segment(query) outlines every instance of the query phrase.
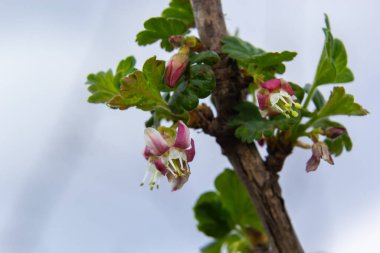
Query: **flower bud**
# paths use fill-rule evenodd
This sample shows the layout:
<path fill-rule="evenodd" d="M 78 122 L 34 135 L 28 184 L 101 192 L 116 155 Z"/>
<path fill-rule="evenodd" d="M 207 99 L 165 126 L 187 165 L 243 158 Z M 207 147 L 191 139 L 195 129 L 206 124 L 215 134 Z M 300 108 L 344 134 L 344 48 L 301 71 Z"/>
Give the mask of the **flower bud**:
<path fill-rule="evenodd" d="M 181 35 L 173 35 L 169 37 L 169 43 L 170 43 L 175 47 L 179 47 L 183 45 L 184 41 L 184 37 Z"/>
<path fill-rule="evenodd" d="M 325 135 L 329 138 L 333 139 L 338 137 L 345 133 L 346 133 L 346 129 L 343 127 L 330 127 L 325 130 Z"/>
<path fill-rule="evenodd" d="M 165 78 L 165 82 L 170 88 L 174 88 L 181 77 L 185 71 L 188 63 L 189 61 L 189 49 L 186 47 L 182 47 L 177 54 L 173 55 L 171 59 L 169 61 L 166 67 Z"/>

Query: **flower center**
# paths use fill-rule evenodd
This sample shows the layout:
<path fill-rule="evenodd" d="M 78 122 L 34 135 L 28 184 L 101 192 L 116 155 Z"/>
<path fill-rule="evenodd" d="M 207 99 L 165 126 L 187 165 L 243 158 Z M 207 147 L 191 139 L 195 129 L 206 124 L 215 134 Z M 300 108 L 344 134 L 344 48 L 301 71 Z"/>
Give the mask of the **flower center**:
<path fill-rule="evenodd" d="M 287 118 L 294 117 L 298 117 L 299 113 L 293 108 L 300 109 L 303 107 L 298 103 L 294 102 L 294 99 L 290 95 L 283 91 L 282 91 L 270 94 L 270 101 L 272 108 L 284 115 Z"/>

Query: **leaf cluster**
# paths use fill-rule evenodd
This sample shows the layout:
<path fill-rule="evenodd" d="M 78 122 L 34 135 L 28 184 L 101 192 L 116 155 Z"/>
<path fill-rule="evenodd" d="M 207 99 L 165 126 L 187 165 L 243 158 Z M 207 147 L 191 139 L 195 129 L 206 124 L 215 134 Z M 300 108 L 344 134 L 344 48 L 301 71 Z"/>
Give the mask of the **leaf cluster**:
<path fill-rule="evenodd" d="M 213 237 L 214 241 L 202 248 L 202 253 L 219 253 L 225 247 L 230 253 L 237 252 L 250 252 L 256 247 L 267 247 L 267 240 L 263 231 L 263 227 L 246 189 L 234 172 L 229 169 L 225 169 L 215 180 L 215 185 L 216 191 L 207 192 L 201 195 L 194 206 L 194 213 L 198 223 L 198 229 L 208 236 Z"/>
<path fill-rule="evenodd" d="M 152 44 L 160 40 L 160 46 L 167 51 L 171 51 L 175 48 L 173 46 L 169 41 L 169 37 L 173 35 L 184 35 L 188 33 L 190 28 L 194 27 L 195 24 L 192 9 L 189 0 L 172 0 L 169 5 L 169 7 L 165 9 L 160 17 L 154 17 L 147 20 L 144 24 L 144 30 L 138 33 L 136 38 L 136 42 L 140 45 L 144 46 L 150 44 Z"/>
<path fill-rule="evenodd" d="M 342 41 L 334 37 L 331 31 L 330 23 L 326 14 L 325 18 L 326 26 L 323 30 L 325 36 L 325 40 L 323 48 L 317 68 L 313 84 L 306 84 L 303 88 L 292 83 L 291 84 L 297 98 L 298 103 L 304 102 L 300 115 L 297 119 L 287 119 L 281 116 L 265 118 L 261 117 L 259 109 L 255 104 L 255 101 L 242 103 L 235 108 L 237 113 L 235 117 L 230 121 L 230 126 L 235 128 L 235 135 L 243 141 L 248 142 L 270 137 L 275 137 L 277 133 L 287 131 L 292 134 L 287 135 L 295 142 L 299 136 L 314 136 L 318 129 L 323 133 L 326 129 L 335 125 L 344 128 L 341 124 L 332 121 L 328 118 L 339 115 L 354 116 L 364 116 L 369 112 L 355 101 L 353 96 L 346 93 L 344 87 L 335 86 L 332 91 L 329 98 L 325 99 L 319 89 L 320 85 L 346 83 L 354 80 L 354 76 L 352 72 L 348 67 L 347 53 L 344 45 Z M 284 62 L 292 60 L 297 54 L 288 51 L 268 53 L 237 37 L 229 36 L 223 39 L 223 52 L 227 54 L 238 62 L 243 71 L 242 72 L 254 77 L 254 81 L 260 83 L 269 79 L 275 78 L 275 74 L 283 74 L 285 70 Z M 326 137 L 325 141 L 332 153 L 339 156 L 345 148 L 348 152 L 352 147 L 352 142 L 347 132 L 334 139 Z M 313 101 L 314 109 L 310 111 L 309 102 Z M 302 120 L 305 117 L 309 119 L 304 124 Z M 254 96 L 255 88 L 252 88 Z"/>

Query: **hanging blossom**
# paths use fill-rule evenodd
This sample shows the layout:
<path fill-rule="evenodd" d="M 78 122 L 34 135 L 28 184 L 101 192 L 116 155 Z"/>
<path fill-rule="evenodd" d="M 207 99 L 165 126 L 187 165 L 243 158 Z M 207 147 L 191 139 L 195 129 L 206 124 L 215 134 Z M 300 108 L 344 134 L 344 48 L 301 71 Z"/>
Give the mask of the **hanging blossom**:
<path fill-rule="evenodd" d="M 149 185 L 151 190 L 156 186 L 157 188 L 162 177 L 166 177 L 172 186 L 172 190 L 175 191 L 181 188 L 187 181 L 191 172 L 188 163 L 192 161 L 195 155 L 195 151 L 194 140 L 190 138 L 190 133 L 188 127 L 181 121 L 179 121 L 177 131 L 171 128 L 163 127 L 157 129 L 150 127 L 145 129 L 144 135 L 146 143 L 143 155 L 148 162 L 148 167 L 141 184 L 142 186 L 150 175 Z"/>
<path fill-rule="evenodd" d="M 295 102 L 296 98 L 293 90 L 289 83 L 282 79 L 272 79 L 263 83 L 262 83 L 256 94 L 259 106 L 260 112 L 263 117 L 269 116 L 273 116 L 279 114 L 283 114 L 287 118 L 294 117 L 298 117 L 298 112 L 293 108 L 301 109 L 301 105 Z"/>
<path fill-rule="evenodd" d="M 317 169 L 320 163 L 321 158 L 327 162 L 332 165 L 334 165 L 334 162 L 330 153 L 328 147 L 324 142 L 318 142 L 320 141 L 316 142 L 312 145 L 312 154 L 311 158 L 307 161 L 306 168 L 306 172 L 314 171 Z"/>

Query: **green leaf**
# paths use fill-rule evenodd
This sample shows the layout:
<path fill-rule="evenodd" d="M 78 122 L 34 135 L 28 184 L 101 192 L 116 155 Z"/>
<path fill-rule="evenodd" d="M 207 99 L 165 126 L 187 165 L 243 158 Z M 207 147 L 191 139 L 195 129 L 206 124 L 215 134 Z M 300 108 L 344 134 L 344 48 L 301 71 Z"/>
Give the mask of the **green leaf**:
<path fill-rule="evenodd" d="M 201 248 L 201 253 L 220 253 L 224 242 L 223 240 L 216 240 L 212 242 Z"/>
<path fill-rule="evenodd" d="M 317 110 L 319 110 L 326 104 L 325 99 L 322 93 L 317 89 L 315 89 L 312 99 L 313 102 Z M 306 84 L 304 89 L 305 89 L 306 92 L 309 93 L 312 86 L 310 84 Z"/>
<path fill-rule="evenodd" d="M 368 111 L 358 104 L 354 102 L 354 96 L 345 93 L 345 89 L 342 87 L 334 87 L 334 88 L 327 102 L 320 110 L 317 116 L 318 118 L 322 118 L 331 116 L 336 115 L 361 116 L 367 115 Z"/>
<path fill-rule="evenodd" d="M 223 208 L 222 203 L 219 196 L 214 192 L 207 192 L 202 194 L 194 207 L 195 216 L 198 222 L 198 229 L 207 235 L 216 238 L 221 238 L 227 235 L 231 230 L 233 228 L 230 219 L 231 219 L 229 213 Z"/>
<path fill-rule="evenodd" d="M 247 191 L 233 170 L 225 169 L 215 180 L 215 187 L 219 193 L 222 204 L 227 209 L 231 216 L 235 224 L 238 224 L 242 227 L 249 226 L 260 231 L 263 231 L 263 228 L 259 218 L 256 210 L 251 200 Z"/>
<path fill-rule="evenodd" d="M 252 76 L 260 74 L 264 75 L 265 79 L 269 79 L 274 78 L 275 73 L 283 74 L 286 68 L 283 62 L 290 61 L 298 54 L 295 52 L 284 51 L 282 52 L 268 52 L 268 53 L 261 49 L 255 47 L 249 43 L 238 38 L 233 36 L 228 36 L 222 39 L 222 43 L 223 41 L 222 52 L 227 54 L 232 58 L 238 61 L 238 62 L 243 68 L 247 69 Z"/>
<path fill-rule="evenodd" d="M 87 78 L 88 90 L 93 94 L 88 98 L 88 102 L 93 103 L 107 103 L 115 96 L 119 93 L 119 90 L 121 81 L 120 79 L 126 75 L 134 71 L 135 59 L 133 56 L 130 56 L 120 62 L 118 66 L 116 71 L 116 75 L 114 77 L 112 70 L 108 70 L 107 72 L 99 72 L 95 74 L 89 74 Z"/>
<path fill-rule="evenodd" d="M 239 138 L 244 142 L 248 142 L 249 143 L 255 140 L 259 140 L 264 137 L 269 137 L 273 136 L 273 133 L 276 128 L 283 130 L 288 130 L 290 125 L 295 124 L 296 120 L 295 118 L 287 119 L 281 115 L 267 119 L 262 117 L 257 106 L 252 103 L 248 102 L 243 102 L 235 108 L 239 113 L 229 123 L 231 127 L 237 127 L 235 131 L 235 136 Z"/>
<path fill-rule="evenodd" d="M 134 106 L 138 108 L 146 111 L 150 111 L 155 109 L 158 107 L 167 107 L 166 103 L 161 96 L 159 89 L 159 84 L 160 86 L 163 74 L 164 61 L 156 60 L 155 56 L 146 61 L 143 67 L 143 71 L 136 71 L 124 78 L 121 85 L 119 94 L 109 101 L 109 105 L 114 108 L 125 109 Z"/>
<path fill-rule="evenodd" d="M 132 56 L 130 56 L 125 59 L 121 61 L 120 62 L 117 67 L 115 76 L 117 76 L 117 78 L 121 78 L 126 76 L 134 71 L 135 71 L 134 65 L 135 67 L 136 62 L 135 58 Z"/>
<path fill-rule="evenodd" d="M 350 136 L 346 133 L 341 135 L 336 138 L 332 139 L 328 138 L 325 139 L 325 143 L 326 143 L 329 149 L 330 153 L 334 154 L 336 156 L 340 156 L 343 151 L 343 147 L 346 151 L 350 151 L 352 148 L 352 142 Z"/>
<path fill-rule="evenodd" d="M 150 58 L 144 63 L 143 70 L 144 76 L 148 82 L 152 84 L 156 87 L 160 86 L 161 83 L 162 85 L 165 68 L 165 62 L 161 60 L 157 60 L 155 55 L 154 56 Z"/>
<path fill-rule="evenodd" d="M 96 74 L 92 74 L 88 75 L 86 84 L 89 84 L 88 90 L 93 94 L 88 98 L 88 102 L 93 103 L 105 103 L 107 102 L 118 93 L 119 89 L 118 90 L 118 85 L 115 85 L 112 70 L 108 70 L 107 72 L 99 72 Z"/>
<path fill-rule="evenodd" d="M 211 66 L 220 61 L 220 57 L 219 56 L 216 52 L 212 51 L 204 51 L 196 54 L 195 53 L 191 54 L 190 59 L 189 59 L 191 64 L 195 64 L 204 63 Z"/>
<path fill-rule="evenodd" d="M 169 5 L 170 7 L 166 8 L 162 13 L 162 17 L 168 18 L 177 19 L 181 21 L 188 27 L 194 27 L 195 25 L 192 8 L 191 4 L 189 0 L 172 0 Z"/>
<path fill-rule="evenodd" d="M 186 110 L 186 111 L 190 111 L 196 108 L 199 102 L 199 98 L 205 98 L 210 95 L 215 87 L 216 82 L 214 74 L 210 66 L 203 64 L 199 64 L 190 66 L 190 78 L 188 82 L 184 81 L 180 83 L 171 97 L 169 101 L 169 105 L 172 111 L 176 113 L 181 113 Z"/>
<path fill-rule="evenodd" d="M 250 61 L 250 63 L 254 63 L 264 68 L 265 67 L 276 66 L 280 64 L 285 61 L 290 61 L 294 59 L 294 57 L 298 54 L 295 52 L 284 51 L 280 53 L 276 52 L 274 52 L 264 53 L 259 55 L 253 56 L 252 57 Z"/>
<path fill-rule="evenodd" d="M 259 55 L 264 53 L 265 51 L 259 48 L 254 47 L 254 46 L 247 42 L 240 39 L 240 38 L 233 36 L 227 36 L 222 39 L 223 46 L 222 47 L 222 52 L 227 54 L 232 58 L 238 61 L 239 64 L 243 67 L 248 68 L 248 64 L 249 64 L 253 56 Z"/>
<path fill-rule="evenodd" d="M 157 41 L 162 40 L 160 46 L 167 51 L 171 51 L 175 48 L 169 43 L 169 37 L 173 35 L 183 35 L 187 33 L 188 29 L 186 25 L 182 22 L 176 19 L 169 19 L 162 17 L 156 17 L 148 19 L 146 22 L 145 20 L 144 26 L 145 30 L 137 34 L 136 40 L 139 45 L 145 45 L 152 44 Z"/>
<path fill-rule="evenodd" d="M 317 69 L 315 77 L 314 84 L 317 85 L 336 83 L 345 83 L 353 81 L 354 79 L 353 73 L 351 71 L 347 66 L 347 54 L 343 42 L 338 39 L 334 38 L 331 32 L 329 21 L 327 15 L 325 15 L 326 28 L 323 29 L 325 36 L 325 41 L 324 46 Z"/>

